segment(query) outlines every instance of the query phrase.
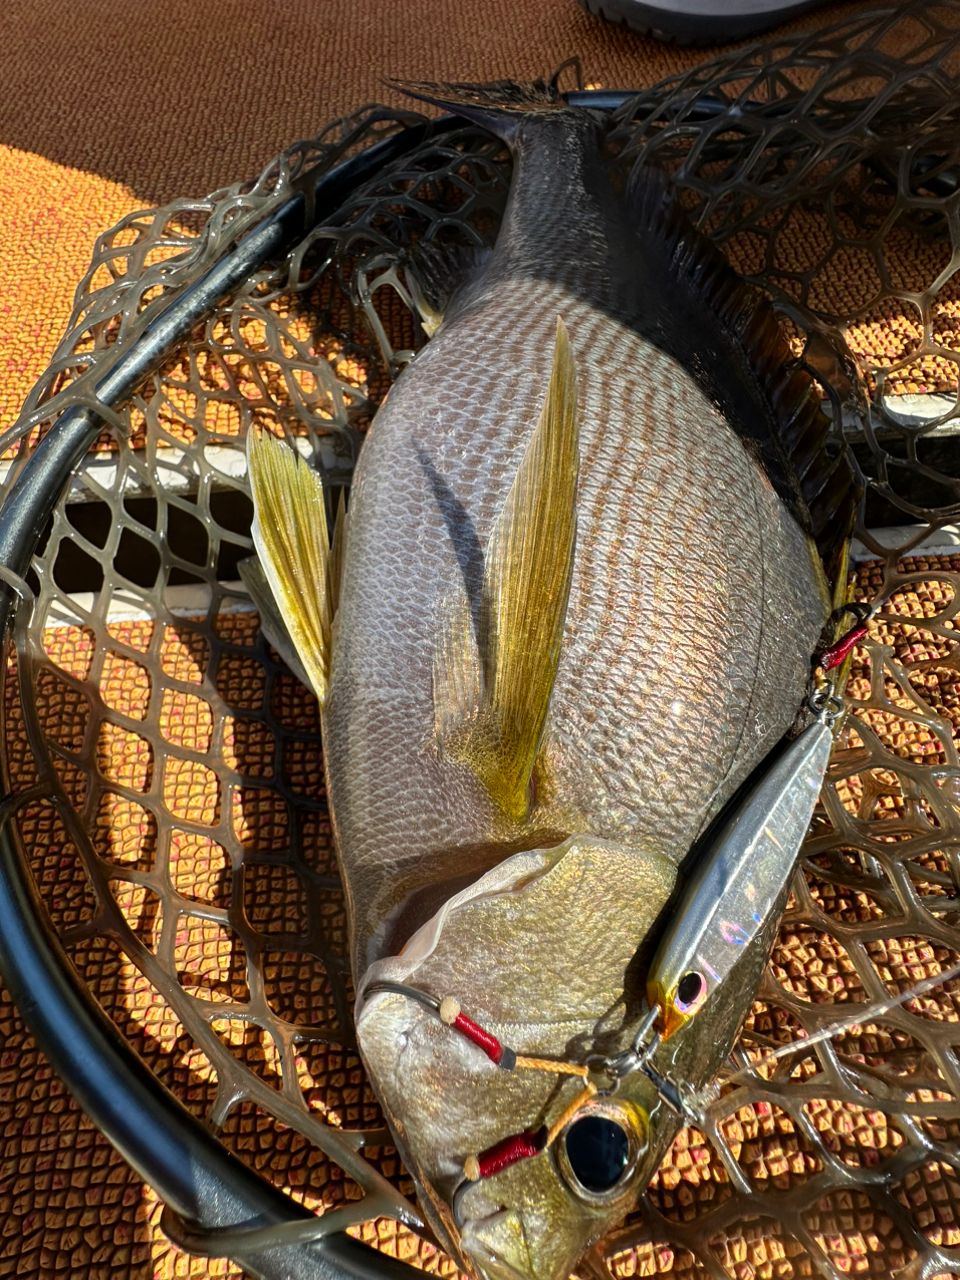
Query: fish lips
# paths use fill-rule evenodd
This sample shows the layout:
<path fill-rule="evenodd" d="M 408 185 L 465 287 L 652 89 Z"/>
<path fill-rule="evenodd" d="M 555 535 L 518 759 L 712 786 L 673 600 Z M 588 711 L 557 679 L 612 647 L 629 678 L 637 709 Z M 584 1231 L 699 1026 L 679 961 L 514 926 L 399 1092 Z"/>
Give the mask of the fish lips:
<path fill-rule="evenodd" d="M 473 1184 L 462 1189 L 465 1194 L 455 1197 L 459 1232 L 458 1251 L 465 1262 L 485 1280 L 551 1280 L 568 1275 L 579 1260 L 582 1240 L 565 1230 L 550 1230 L 546 1249 L 537 1236 L 543 1234 L 546 1224 L 541 1220 L 539 1233 L 533 1223 L 528 1234 L 528 1212 L 502 1206 L 495 1209 L 496 1199 L 489 1201 L 489 1193 Z"/>
<path fill-rule="evenodd" d="M 463 1255 L 477 1270 L 484 1280 L 531 1280 L 530 1255 L 521 1219 L 515 1211 L 503 1209 L 493 1214 L 477 1219 L 471 1219 L 461 1224 L 460 1248 Z M 513 1249 L 519 1247 L 528 1265 L 522 1271 L 510 1257 L 501 1252 L 505 1247 Z"/>
<path fill-rule="evenodd" d="M 559 1170 L 563 1160 L 557 1150 L 546 1151 L 503 1172 L 485 1183 L 462 1183 L 452 1201 L 459 1234 L 458 1253 L 486 1280 L 564 1280 L 576 1267 L 584 1251 L 632 1211 L 661 1158 L 663 1146 L 669 1141 L 675 1127 L 671 1122 L 670 1132 L 658 1132 L 624 1184 L 611 1197 L 584 1197 L 574 1194 Z"/>

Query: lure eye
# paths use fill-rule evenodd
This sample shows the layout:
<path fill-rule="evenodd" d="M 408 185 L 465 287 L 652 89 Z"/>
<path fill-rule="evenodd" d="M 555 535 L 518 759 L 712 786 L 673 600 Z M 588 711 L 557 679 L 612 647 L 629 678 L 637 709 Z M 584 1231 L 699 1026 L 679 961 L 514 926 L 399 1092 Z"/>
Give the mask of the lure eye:
<path fill-rule="evenodd" d="M 684 1013 L 689 1012 L 699 1001 L 705 992 L 706 985 L 702 975 L 695 971 L 690 971 L 681 978 L 677 988 L 675 1003 L 678 1010 Z"/>
<path fill-rule="evenodd" d="M 645 1125 L 636 1117 L 627 1116 L 620 1105 L 592 1106 L 574 1118 L 563 1134 L 559 1163 L 573 1190 L 588 1199 L 607 1196 L 622 1186 L 635 1168 L 637 1160 L 645 1146 Z"/>

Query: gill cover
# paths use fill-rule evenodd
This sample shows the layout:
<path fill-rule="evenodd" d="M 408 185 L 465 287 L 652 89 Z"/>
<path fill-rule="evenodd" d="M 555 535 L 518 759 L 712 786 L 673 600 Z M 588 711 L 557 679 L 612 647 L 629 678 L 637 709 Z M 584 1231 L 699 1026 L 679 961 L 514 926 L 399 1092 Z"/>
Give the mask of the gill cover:
<path fill-rule="evenodd" d="M 561 1135 L 554 1146 L 478 1182 L 463 1185 L 466 1161 L 513 1134 L 553 1127 L 582 1089 L 582 1079 L 541 1070 L 503 1069 L 431 1011 L 397 993 L 364 993 L 378 982 L 406 983 L 438 999 L 454 996 L 464 1011 L 519 1055 L 574 1062 L 630 1039 L 642 1002 L 642 966 L 636 952 L 674 890 L 677 869 L 664 855 L 621 847 L 583 833 L 556 846 L 514 854 L 450 900 L 410 938 L 399 954 L 376 962 L 361 980 L 356 1032 L 361 1052 L 411 1173 L 425 1193 L 423 1208 L 437 1232 L 455 1252 L 459 1246 L 495 1274 L 490 1259 L 498 1258 L 519 1276 L 554 1280 L 569 1273 L 590 1241 L 622 1219 L 676 1131 L 673 1116 L 648 1117 L 657 1100 L 653 1086 L 639 1076 L 619 1099 L 613 1116 L 597 1099 L 571 1120 L 572 1148 Z M 597 1125 L 575 1130 L 575 1122 L 591 1117 L 613 1119 L 627 1135 L 625 1164 L 610 1174 L 602 1152 L 583 1150 L 595 1143 Z"/>

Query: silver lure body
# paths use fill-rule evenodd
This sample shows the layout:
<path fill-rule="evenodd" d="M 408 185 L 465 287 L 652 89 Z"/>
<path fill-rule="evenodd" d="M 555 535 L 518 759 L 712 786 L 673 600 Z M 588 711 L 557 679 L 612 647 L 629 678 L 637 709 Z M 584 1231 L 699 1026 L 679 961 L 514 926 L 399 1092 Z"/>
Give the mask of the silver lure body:
<path fill-rule="evenodd" d="M 752 944 L 772 916 L 778 918 L 796 865 L 800 844 L 812 818 L 832 746 L 832 734 L 826 722 L 821 719 L 807 729 L 764 774 L 700 860 L 681 895 L 670 925 L 650 965 L 647 989 L 657 991 L 659 1000 L 674 998 L 679 981 L 689 973 L 702 979 L 695 996 L 675 1012 L 685 1020 L 704 1005 L 730 972 L 734 957 Z"/>

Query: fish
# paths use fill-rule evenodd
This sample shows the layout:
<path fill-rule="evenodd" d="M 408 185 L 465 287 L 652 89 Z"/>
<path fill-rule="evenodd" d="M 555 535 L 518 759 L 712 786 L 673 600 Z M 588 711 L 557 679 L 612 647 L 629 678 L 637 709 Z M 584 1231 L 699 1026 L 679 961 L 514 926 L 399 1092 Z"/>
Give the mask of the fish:
<path fill-rule="evenodd" d="M 666 181 L 650 172 L 623 183 L 604 154 L 602 114 L 567 104 L 554 83 L 408 86 L 405 90 L 488 128 L 511 148 L 511 193 L 493 249 L 463 268 L 434 243 L 413 259 L 432 336 L 391 388 L 362 447 L 346 509 L 330 524 L 322 479 L 288 447 L 270 436 L 248 438 L 255 544 L 274 602 L 321 707 L 326 786 L 347 905 L 359 1049 L 433 1233 L 470 1273 L 486 1280 L 563 1280 L 587 1248 L 631 1212 L 685 1117 L 685 1099 L 710 1084 L 728 1054 L 760 979 L 830 745 L 823 718 L 805 714 L 816 650 L 835 632 L 857 491 L 850 468 L 824 448 L 830 429 L 815 382 L 791 357 L 772 309 L 685 220 Z M 798 797 L 771 827 L 781 794 Z M 746 911 L 747 931 L 720 942 Z"/>

